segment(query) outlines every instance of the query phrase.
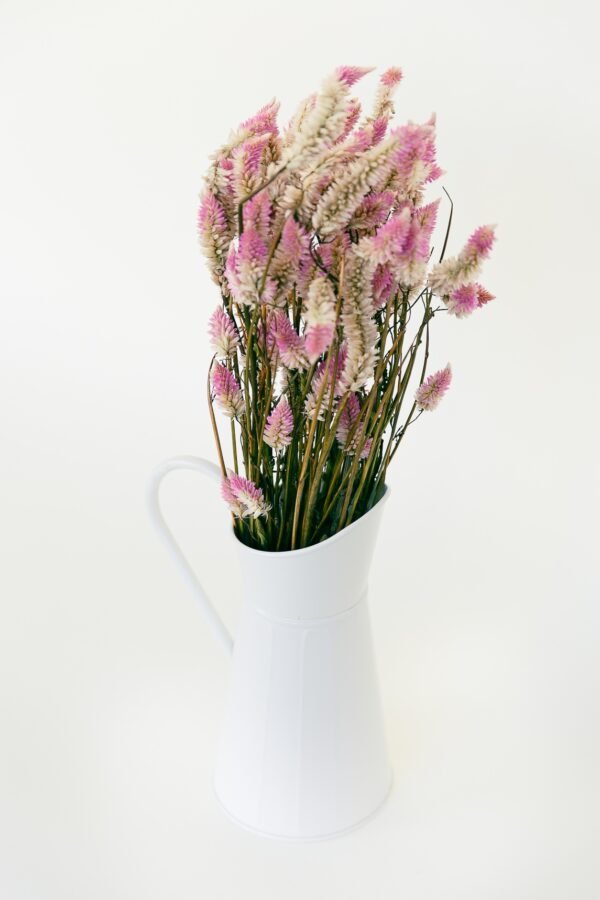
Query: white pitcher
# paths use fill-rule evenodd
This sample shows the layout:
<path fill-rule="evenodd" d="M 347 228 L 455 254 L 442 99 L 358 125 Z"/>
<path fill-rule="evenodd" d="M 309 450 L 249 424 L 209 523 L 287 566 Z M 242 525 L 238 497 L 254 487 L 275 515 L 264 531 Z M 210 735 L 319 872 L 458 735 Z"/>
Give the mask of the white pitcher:
<path fill-rule="evenodd" d="M 302 840 L 326 838 L 356 827 L 376 811 L 390 792 L 391 781 L 367 605 L 367 582 L 373 550 L 389 488 L 373 509 L 339 533 L 312 547 L 292 551 L 270 552 L 248 548 L 231 533 L 240 561 L 244 596 L 237 636 L 233 641 L 168 528 L 160 511 L 158 492 L 163 476 L 176 469 L 192 469 L 220 482 L 221 472 L 214 464 L 198 457 L 177 457 L 158 466 L 150 484 L 149 501 L 152 521 L 197 599 L 214 635 L 233 656 L 232 684 L 215 774 L 215 792 L 227 814 L 242 826 L 272 837 Z"/>

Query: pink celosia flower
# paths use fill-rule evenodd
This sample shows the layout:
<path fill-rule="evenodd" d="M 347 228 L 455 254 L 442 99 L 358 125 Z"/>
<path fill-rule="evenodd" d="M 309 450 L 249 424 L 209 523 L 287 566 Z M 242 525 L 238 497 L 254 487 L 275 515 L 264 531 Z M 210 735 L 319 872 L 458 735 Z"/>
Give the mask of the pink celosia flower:
<path fill-rule="evenodd" d="M 261 191 L 245 204 L 243 211 L 244 227 L 245 230 L 255 231 L 265 243 L 269 241 L 270 237 L 270 221 L 272 213 L 272 205 L 267 191 Z"/>
<path fill-rule="evenodd" d="M 343 131 L 341 133 L 334 143 L 338 144 L 344 141 L 349 135 L 359 119 L 361 111 L 361 103 L 355 98 L 351 98 L 348 100 L 347 111 L 347 116 Z"/>
<path fill-rule="evenodd" d="M 209 322 L 209 333 L 212 348 L 219 359 L 227 358 L 234 354 L 239 343 L 239 338 L 235 325 L 229 316 L 222 307 L 217 307 L 211 316 Z"/>
<path fill-rule="evenodd" d="M 348 160 L 355 158 L 374 145 L 374 130 L 372 124 L 367 124 L 352 133 L 345 146 L 347 154 Z"/>
<path fill-rule="evenodd" d="M 274 338 L 277 349 L 282 362 L 287 368 L 298 369 L 306 368 L 306 359 L 304 351 L 304 342 L 302 338 L 296 331 L 284 312 L 276 311 L 269 320 L 269 328 Z"/>
<path fill-rule="evenodd" d="M 270 271 L 272 277 L 276 284 L 276 293 L 273 299 L 274 305 L 282 305 L 287 298 L 287 294 L 295 283 L 300 283 L 305 273 L 305 269 L 312 266 L 309 247 L 311 237 L 293 217 L 288 217 L 285 222 L 279 243 L 274 255 Z"/>
<path fill-rule="evenodd" d="M 438 204 L 431 204 L 427 207 L 412 211 L 410 226 L 399 255 L 396 260 L 395 269 L 396 277 L 404 287 L 413 287 L 421 284 L 425 277 L 430 250 L 430 238 L 435 222 L 435 214 Z"/>
<path fill-rule="evenodd" d="M 386 305 L 393 292 L 395 281 L 394 277 L 388 263 L 378 265 L 374 273 L 372 283 L 374 308 L 378 309 Z"/>
<path fill-rule="evenodd" d="M 244 409 L 244 405 L 240 387 L 233 373 L 224 365 L 218 363 L 212 368 L 211 379 L 212 389 L 216 402 L 224 414 L 229 418 L 240 417 Z"/>
<path fill-rule="evenodd" d="M 396 87 L 400 82 L 403 74 L 399 68 L 394 67 L 385 71 L 380 78 L 380 82 L 375 100 L 373 118 L 380 118 L 387 122 L 394 112 L 392 97 Z"/>
<path fill-rule="evenodd" d="M 245 130 L 254 135 L 269 133 L 276 135 L 278 132 L 277 119 L 277 115 L 280 105 L 278 101 L 274 100 L 264 106 L 255 114 L 240 125 L 240 130 Z"/>
<path fill-rule="evenodd" d="M 322 276 L 317 276 L 309 285 L 304 313 L 306 323 L 305 340 L 305 352 L 310 363 L 314 363 L 329 346 L 333 338 L 335 327 L 335 320 L 336 298 L 331 284 L 327 278 Z"/>
<path fill-rule="evenodd" d="M 264 181 L 267 162 L 266 153 L 270 140 L 270 134 L 262 134 L 251 137 L 233 150 L 233 168 L 232 183 L 235 199 L 238 202 L 246 197 Z"/>
<path fill-rule="evenodd" d="M 430 239 L 436 224 L 440 201 L 439 199 L 422 207 L 415 208 L 412 213 L 414 221 L 418 223 L 424 236 Z"/>
<path fill-rule="evenodd" d="M 243 514 L 243 508 L 241 503 L 233 489 L 229 477 L 221 479 L 221 496 L 229 506 L 232 513 L 237 517 L 241 517 Z"/>
<path fill-rule="evenodd" d="M 385 136 L 388 124 L 387 119 L 383 117 L 377 117 L 371 124 L 372 131 L 371 146 L 375 146 L 381 142 Z"/>
<path fill-rule="evenodd" d="M 367 74 L 373 71 L 373 67 L 341 66 L 336 69 L 335 74 L 339 81 L 351 87 Z"/>
<path fill-rule="evenodd" d="M 225 268 L 227 253 L 231 237 L 224 209 L 212 192 L 206 191 L 202 198 L 198 215 L 198 229 L 200 241 L 206 255 L 213 280 L 219 285 Z"/>
<path fill-rule="evenodd" d="M 266 516 L 271 507 L 265 502 L 263 492 L 251 481 L 235 473 L 230 471 L 228 477 L 221 482 L 221 493 L 234 515 L 238 517 L 245 517 L 257 518 L 261 516 Z"/>
<path fill-rule="evenodd" d="M 360 205 L 356 210 L 349 224 L 349 228 L 356 231 L 371 231 L 381 226 L 387 221 L 395 199 L 393 192 L 385 191 L 368 194 Z"/>
<path fill-rule="evenodd" d="M 463 252 L 464 256 L 471 256 L 480 261 L 484 259 L 489 255 L 495 239 L 495 230 L 494 226 L 480 226 L 470 237 Z"/>
<path fill-rule="evenodd" d="M 477 283 L 475 286 L 477 290 L 477 301 L 478 307 L 480 307 L 495 299 L 495 295 L 491 294 L 488 290 L 481 285 Z"/>
<path fill-rule="evenodd" d="M 398 85 L 402 78 L 402 70 L 397 67 L 391 67 L 382 74 L 380 78 L 380 82 L 387 87 L 394 87 Z"/>
<path fill-rule="evenodd" d="M 445 368 L 429 376 L 418 388 L 415 395 L 415 399 L 417 407 L 423 410 L 431 411 L 435 409 L 451 384 L 452 376 L 451 367 L 449 363 Z"/>
<path fill-rule="evenodd" d="M 463 284 L 471 282 L 478 273 L 482 262 L 489 254 L 495 238 L 494 226 L 481 226 L 472 234 L 464 248 L 457 257 L 446 259 L 433 267 L 429 276 L 429 284 L 433 291 L 441 297 L 447 296 L 454 290 Z"/>
<path fill-rule="evenodd" d="M 406 238 L 409 232 L 411 224 L 411 213 L 410 208 L 406 207 L 397 215 L 393 216 L 380 228 L 375 237 L 365 240 L 364 247 L 376 264 L 397 263 L 401 256 Z"/>
<path fill-rule="evenodd" d="M 247 228 L 241 236 L 238 250 L 231 246 L 226 265 L 226 276 L 232 294 L 238 303 L 245 305 L 252 305 L 260 301 L 268 303 L 272 299 L 276 286 L 272 279 L 267 278 L 263 285 L 265 267 L 268 254 L 265 242 L 254 228 Z"/>
<path fill-rule="evenodd" d="M 398 149 L 395 159 L 398 184 L 401 193 L 410 198 L 419 192 L 424 185 L 436 179 L 442 173 L 435 161 L 435 118 L 422 125 L 410 123 L 392 131 L 398 140 Z"/>
<path fill-rule="evenodd" d="M 476 284 L 464 284 L 455 289 L 445 300 L 446 305 L 449 312 L 459 318 L 469 315 L 478 307 L 478 293 Z"/>
<path fill-rule="evenodd" d="M 305 350 L 309 362 L 314 363 L 329 347 L 333 338 L 334 332 L 334 323 L 326 324 L 314 324 L 309 326 L 305 333 Z"/>
<path fill-rule="evenodd" d="M 340 416 L 336 433 L 336 438 L 342 449 L 349 453 L 354 453 L 363 440 L 364 422 L 356 424 L 360 414 L 360 404 L 358 395 L 354 393 L 350 393 L 346 399 L 344 407 Z M 369 437 L 365 441 L 360 456 L 361 460 L 367 458 L 372 448 L 373 439 Z"/>
<path fill-rule="evenodd" d="M 276 451 L 280 451 L 290 444 L 294 424 L 292 411 L 286 397 L 282 397 L 278 402 L 267 419 L 266 426 L 264 432 L 264 441 Z"/>
<path fill-rule="evenodd" d="M 313 522 L 302 521 L 318 486 L 312 478 L 323 479 L 315 501 L 338 490 L 330 478 L 340 476 L 340 496 L 344 499 L 349 466 L 337 458 L 344 454 L 376 457 L 361 498 L 369 498 L 384 461 L 374 442 L 375 421 L 381 425 L 383 447 L 401 437 L 404 376 L 421 371 L 419 341 L 412 339 L 426 321 L 432 292 L 453 316 L 464 317 L 494 298 L 478 281 L 480 264 L 489 256 L 495 233 L 489 225 L 476 229 L 458 255 L 434 265 L 431 248 L 439 201 L 426 203 L 425 187 L 442 173 L 436 160 L 435 118 L 393 129 L 394 92 L 403 77 L 399 68 L 389 68 L 380 77 L 373 104 L 362 119 L 361 104 L 351 96 L 352 87 L 369 69 L 341 65 L 302 104 L 281 136 L 277 123 L 278 104 L 273 101 L 244 122 L 211 157 L 198 222 L 203 249 L 224 300 L 210 317 L 209 332 L 215 355 L 211 368 L 211 401 L 228 416 L 239 418 L 244 462 L 255 481 L 229 473 L 223 482 L 222 493 L 236 517 L 266 516 L 272 490 L 278 500 L 273 528 L 259 529 L 264 545 L 271 548 L 279 533 L 282 549 L 327 537 L 336 514 L 320 522 L 326 509 L 317 509 Z M 266 464 L 275 455 L 292 451 L 301 455 L 315 452 L 293 537 L 283 520 L 296 488 L 293 475 L 282 483 L 279 468 Z M 450 365 L 428 377 L 416 390 L 414 409 L 434 410 L 451 383 Z M 364 508 L 349 496 L 337 525 L 347 525 Z M 367 404 L 381 355 L 382 385 L 376 385 L 375 405 Z M 391 380 L 394 359 L 403 361 L 400 376 Z M 334 441 L 333 457 L 341 464 L 332 467 L 326 455 Z M 244 532 L 253 545 L 258 533 L 252 528 Z M 239 203 L 244 199 L 243 220 L 239 229 Z M 249 421 L 245 421 L 246 402 L 251 402 Z M 411 330 L 401 345 L 402 329 Z M 240 387 L 252 385 L 251 397 Z"/>

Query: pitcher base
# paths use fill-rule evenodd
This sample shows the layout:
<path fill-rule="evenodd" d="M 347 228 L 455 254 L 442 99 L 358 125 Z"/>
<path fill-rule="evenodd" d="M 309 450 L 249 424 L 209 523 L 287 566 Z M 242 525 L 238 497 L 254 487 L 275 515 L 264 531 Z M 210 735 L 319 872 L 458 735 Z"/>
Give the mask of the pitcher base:
<path fill-rule="evenodd" d="M 329 840 L 341 837 L 357 829 L 371 821 L 381 810 L 386 803 L 391 793 L 393 785 L 393 774 L 386 792 L 382 799 L 369 814 L 348 826 L 334 831 L 324 833 L 304 835 L 291 835 L 269 832 L 255 827 L 239 819 L 228 809 L 219 796 L 213 779 L 213 790 L 220 807 L 230 821 L 243 829 L 259 836 L 291 843 L 303 843 Z"/>

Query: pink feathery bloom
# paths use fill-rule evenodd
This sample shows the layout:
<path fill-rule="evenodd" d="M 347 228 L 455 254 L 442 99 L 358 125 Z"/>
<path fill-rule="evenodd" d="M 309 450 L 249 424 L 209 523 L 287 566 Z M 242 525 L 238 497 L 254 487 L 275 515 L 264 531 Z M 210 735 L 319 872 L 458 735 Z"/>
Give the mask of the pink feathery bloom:
<path fill-rule="evenodd" d="M 439 202 L 439 200 L 422 207 L 411 209 L 411 222 L 400 252 L 396 257 L 394 270 L 397 280 L 405 287 L 417 287 L 425 280 L 427 265 L 430 255 L 430 242 L 432 233 L 435 226 Z"/>
<path fill-rule="evenodd" d="M 394 92 L 402 77 L 401 70 L 395 67 L 387 70 L 381 75 L 376 95 L 373 116 L 374 120 L 380 118 L 387 124 L 393 114 L 394 110 L 392 99 Z"/>
<path fill-rule="evenodd" d="M 477 283 L 475 286 L 477 290 L 477 303 L 479 308 L 491 301 L 495 299 L 495 295 L 491 294 L 488 290 L 481 285 Z"/>
<path fill-rule="evenodd" d="M 419 225 L 423 234 L 430 238 L 436 225 L 440 202 L 439 199 L 424 206 L 420 207 L 414 209 L 412 214 L 414 219 Z"/>
<path fill-rule="evenodd" d="M 435 120 L 433 116 L 430 121 L 422 125 L 417 125 L 411 122 L 392 131 L 399 139 L 399 145 L 395 160 L 397 173 L 401 190 L 409 197 L 418 192 L 423 186 L 439 177 L 442 173 L 435 161 L 436 154 L 435 145 Z"/>
<path fill-rule="evenodd" d="M 342 257 L 350 250 L 352 243 L 348 234 L 345 232 L 336 237 L 333 241 L 321 244 L 316 248 L 321 261 L 324 267 L 328 271 L 334 271 L 340 267 Z"/>
<path fill-rule="evenodd" d="M 371 124 L 371 145 L 373 146 L 380 143 L 385 136 L 387 130 L 388 122 L 385 117 L 377 117 Z"/>
<path fill-rule="evenodd" d="M 233 355 L 239 343 L 239 339 L 237 331 L 233 322 L 222 307 L 218 306 L 209 319 L 209 334 L 212 347 L 217 357 L 221 359 L 229 357 Z"/>
<path fill-rule="evenodd" d="M 347 116 L 343 131 L 334 143 L 339 144 L 343 142 L 348 136 L 358 121 L 361 111 L 361 105 L 357 98 L 350 98 L 348 101 Z"/>
<path fill-rule="evenodd" d="M 372 282 L 373 290 L 374 309 L 378 309 L 386 305 L 394 289 L 395 279 L 388 263 L 380 264 L 376 267 Z"/>
<path fill-rule="evenodd" d="M 362 443 L 363 437 L 364 422 L 356 424 L 360 414 L 360 403 L 357 393 L 350 393 L 347 398 L 338 422 L 338 426 L 336 432 L 336 438 L 340 446 L 348 453 L 354 453 L 358 445 Z M 363 449 L 361 451 L 360 458 L 364 459 L 368 457 L 372 446 L 373 441 L 370 437 L 365 440 Z"/>
<path fill-rule="evenodd" d="M 339 66 L 335 71 L 336 78 L 349 87 L 351 87 L 367 74 L 373 71 L 373 67 L 343 66 Z"/>
<path fill-rule="evenodd" d="M 334 335 L 334 323 L 328 324 L 315 324 L 308 327 L 305 334 L 305 349 L 309 362 L 313 363 L 327 350 L 331 343 Z"/>
<path fill-rule="evenodd" d="M 299 369 L 306 368 L 306 359 L 304 351 L 304 341 L 294 328 L 288 317 L 284 312 L 277 310 L 269 320 L 269 327 L 274 338 L 278 353 L 284 366 Z"/>
<path fill-rule="evenodd" d="M 402 70 L 397 67 L 390 67 L 380 76 L 380 82 L 387 87 L 394 87 L 398 85 L 403 77 Z"/>
<path fill-rule="evenodd" d="M 244 407 L 242 395 L 240 387 L 233 373 L 224 365 L 218 363 L 212 368 L 211 378 L 212 390 L 216 401 L 222 412 L 229 418 L 239 417 L 243 414 Z"/>
<path fill-rule="evenodd" d="M 387 221 L 395 199 L 393 192 L 386 190 L 379 192 L 375 192 L 367 195 L 355 212 L 352 219 L 349 224 L 348 228 L 360 231 L 372 231 L 381 226 Z"/>
<path fill-rule="evenodd" d="M 280 105 L 278 101 L 272 100 L 251 117 L 241 124 L 240 130 L 245 130 L 254 135 L 264 134 L 268 132 L 274 135 L 278 134 L 277 115 Z"/>
<path fill-rule="evenodd" d="M 449 363 L 445 368 L 429 376 L 418 388 L 415 395 L 415 399 L 417 407 L 423 410 L 431 411 L 435 409 L 451 384 L 452 376 L 451 367 Z"/>
<path fill-rule="evenodd" d="M 282 263 L 294 266 L 298 265 L 303 258 L 309 254 L 309 236 L 298 222 L 292 216 L 286 219 L 282 232 L 280 241 L 274 256 L 274 268 L 276 269 L 278 264 Z"/>
<path fill-rule="evenodd" d="M 330 345 L 334 335 L 336 312 L 336 298 L 331 284 L 327 278 L 319 275 L 310 282 L 305 303 L 304 314 L 306 325 L 304 349 L 310 363 L 314 363 Z"/>
<path fill-rule="evenodd" d="M 271 508 L 264 500 L 263 491 L 251 481 L 235 473 L 230 471 L 228 477 L 221 481 L 221 493 L 234 515 L 238 517 L 247 517 L 256 518 L 266 515 Z"/>
<path fill-rule="evenodd" d="M 369 149 L 373 144 L 373 128 L 369 125 L 365 125 L 353 133 L 347 147 L 348 157 L 357 156 Z"/>
<path fill-rule="evenodd" d="M 426 275 L 426 269 L 430 251 L 430 236 L 436 216 L 430 211 L 423 217 L 412 214 L 409 228 L 400 252 L 396 257 L 394 271 L 397 278 L 403 287 L 415 287 L 422 283 Z"/>
<path fill-rule="evenodd" d="M 409 207 L 405 207 L 398 215 L 394 215 L 383 225 L 379 229 L 374 237 L 367 239 L 366 246 L 373 261 L 377 264 L 392 263 L 397 262 L 402 253 L 405 241 L 411 227 L 411 215 Z"/>
<path fill-rule="evenodd" d="M 278 246 L 274 254 L 270 269 L 270 273 L 276 284 L 275 305 L 282 305 L 285 301 L 288 293 L 295 283 L 304 287 L 303 280 L 307 267 L 312 267 L 312 261 L 310 257 L 310 237 L 304 229 L 292 216 L 286 219 Z"/>
<path fill-rule="evenodd" d="M 388 120 L 384 117 L 378 117 L 368 122 L 353 133 L 352 138 L 347 147 L 349 158 L 359 156 L 367 150 L 374 147 L 382 141 L 387 131 Z"/>
<path fill-rule="evenodd" d="M 248 228 L 242 233 L 237 252 L 232 243 L 227 260 L 226 271 L 227 280 L 232 294 L 239 304 L 252 305 L 260 301 L 267 302 L 271 301 L 275 288 L 275 283 L 268 277 L 263 287 L 264 270 L 268 254 L 266 243 L 254 228 Z"/>
<path fill-rule="evenodd" d="M 479 261 L 488 257 L 495 239 L 495 226 L 480 226 L 470 237 L 462 253 L 466 257 L 474 257 Z"/>
<path fill-rule="evenodd" d="M 264 265 L 267 258 L 267 248 L 265 243 L 256 230 L 252 228 L 248 228 L 242 234 L 239 241 L 238 259 L 239 265 L 247 261 L 253 265 Z"/>
<path fill-rule="evenodd" d="M 469 315 L 478 307 L 478 290 L 475 284 L 471 283 L 469 284 L 464 284 L 455 289 L 445 300 L 446 305 L 449 312 L 459 318 Z"/>
<path fill-rule="evenodd" d="M 230 481 L 230 477 L 222 478 L 220 488 L 222 497 L 229 506 L 232 513 L 237 517 L 242 517 L 243 512 L 241 503 L 234 492 Z"/>
<path fill-rule="evenodd" d="M 278 402 L 270 414 L 267 420 L 264 432 L 264 441 L 276 451 L 280 451 L 290 444 L 294 424 L 292 410 L 286 397 L 282 397 Z"/>
<path fill-rule="evenodd" d="M 261 191 L 243 206 L 244 229 L 255 231 L 260 236 L 263 241 L 268 241 L 269 237 L 269 232 L 270 220 L 272 212 L 272 204 L 267 191 Z"/>
<path fill-rule="evenodd" d="M 472 281 L 478 273 L 483 260 L 488 256 L 495 239 L 495 226 L 481 226 L 471 236 L 457 257 L 445 259 L 433 267 L 429 276 L 429 283 L 434 292 L 443 299 L 461 286 Z"/>
<path fill-rule="evenodd" d="M 253 136 L 242 143 L 233 150 L 233 163 L 232 184 L 235 198 L 238 202 L 244 199 L 263 182 L 267 163 L 267 156 L 266 152 L 272 138 L 268 133 Z"/>
<path fill-rule="evenodd" d="M 231 238 L 226 215 L 222 206 L 211 191 L 206 191 L 202 198 L 198 215 L 198 230 L 200 241 L 206 257 L 213 280 L 219 285 L 225 268 L 225 263 Z"/>

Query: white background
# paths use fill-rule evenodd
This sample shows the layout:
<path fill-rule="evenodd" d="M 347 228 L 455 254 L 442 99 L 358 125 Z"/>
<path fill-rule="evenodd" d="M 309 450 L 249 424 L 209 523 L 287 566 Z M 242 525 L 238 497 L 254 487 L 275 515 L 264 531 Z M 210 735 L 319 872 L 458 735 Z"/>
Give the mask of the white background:
<path fill-rule="evenodd" d="M 234 900 L 239 898 L 381 900 L 596 900 L 600 894 L 597 847 L 599 827 L 598 502 L 598 51 L 591 4 L 452 2 L 219 2 L 2 2 L 0 6 L 1 143 L 0 148 L 2 579 L 0 635 L 0 895 L 7 900 Z M 164 456 L 185 452 L 214 457 L 205 403 L 206 319 L 218 300 L 198 250 L 195 229 L 197 198 L 209 154 L 235 125 L 276 94 L 283 100 L 282 120 L 339 63 L 403 66 L 405 79 L 398 92 L 397 118 L 423 121 L 436 109 L 444 182 L 456 201 L 453 252 L 479 223 L 497 222 L 499 240 L 483 281 L 499 298 L 471 320 L 434 322 L 432 366 L 453 362 L 454 383 L 439 412 L 423 418 L 408 437 L 389 478 L 393 491 L 372 575 L 372 612 L 395 776 L 395 791 L 378 818 L 346 838 L 315 845 L 280 845 L 240 831 L 223 817 L 211 792 L 211 774 L 229 665 L 147 524 L 143 495 L 149 471 Z M 214 487 L 184 473 L 165 486 L 165 506 L 233 631 L 240 585 L 224 539 L 228 518 Z"/>

